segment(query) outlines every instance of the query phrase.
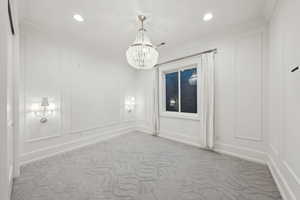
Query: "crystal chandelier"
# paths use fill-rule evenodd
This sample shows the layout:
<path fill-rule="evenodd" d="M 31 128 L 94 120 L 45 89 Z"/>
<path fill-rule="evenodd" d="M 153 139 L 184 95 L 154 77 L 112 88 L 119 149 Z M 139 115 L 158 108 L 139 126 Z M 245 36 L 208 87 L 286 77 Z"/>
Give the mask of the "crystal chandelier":
<path fill-rule="evenodd" d="M 146 19 L 146 17 L 142 15 L 139 15 L 138 18 L 141 23 L 141 27 L 138 31 L 136 38 L 132 45 L 130 46 L 129 47 L 126 53 L 127 60 L 129 64 L 133 67 L 137 69 L 150 69 L 154 67 L 157 63 L 159 54 L 158 52 L 149 39 L 146 34 L 146 30 L 144 28 L 144 22 Z"/>

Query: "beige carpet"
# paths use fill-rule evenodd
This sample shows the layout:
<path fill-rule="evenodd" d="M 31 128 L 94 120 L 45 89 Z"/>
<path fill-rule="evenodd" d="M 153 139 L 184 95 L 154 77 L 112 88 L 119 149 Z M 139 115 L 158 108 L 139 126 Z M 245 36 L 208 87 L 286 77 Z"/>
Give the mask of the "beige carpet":
<path fill-rule="evenodd" d="M 219 154 L 202 150 L 187 145 L 140 133 L 131 133 L 100 143 L 32 163 L 22 167 L 20 177 L 15 180 L 13 189 L 12 200 L 280 200 L 281 197 L 271 175 L 266 166 Z"/>

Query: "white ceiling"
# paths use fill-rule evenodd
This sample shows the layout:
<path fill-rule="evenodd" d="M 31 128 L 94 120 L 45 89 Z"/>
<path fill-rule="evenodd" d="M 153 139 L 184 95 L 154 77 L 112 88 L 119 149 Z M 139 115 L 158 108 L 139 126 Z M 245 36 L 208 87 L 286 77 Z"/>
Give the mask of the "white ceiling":
<path fill-rule="evenodd" d="M 166 47 L 177 45 L 196 40 L 203 36 L 207 35 L 216 31 L 221 31 L 233 26 L 249 22 L 253 20 L 265 20 L 275 0 L 171 0 L 22 0 L 20 3 L 20 17 L 22 21 L 26 20 L 32 23 L 62 35 L 67 35 L 77 40 L 81 40 L 91 45 L 99 47 L 109 53 L 120 52 L 124 52 L 135 37 L 138 23 L 135 17 L 139 14 L 145 14 L 149 19 L 146 23 L 146 28 L 154 44 L 165 42 L 167 43 Z M 212 12 L 214 16 L 213 20 L 209 22 L 205 22 L 201 19 L 206 12 Z M 78 23 L 71 17 L 76 13 L 80 14 L 85 18 L 85 23 Z"/>

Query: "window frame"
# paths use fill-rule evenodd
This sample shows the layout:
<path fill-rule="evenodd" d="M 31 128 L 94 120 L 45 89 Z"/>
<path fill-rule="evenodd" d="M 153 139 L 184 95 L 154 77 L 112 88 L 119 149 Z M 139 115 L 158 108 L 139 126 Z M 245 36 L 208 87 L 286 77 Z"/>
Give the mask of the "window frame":
<path fill-rule="evenodd" d="M 197 62 L 183 63 L 179 63 L 175 62 L 177 63 L 170 64 L 167 66 L 161 67 L 159 70 L 159 79 L 160 101 L 160 116 L 163 117 L 174 118 L 178 118 L 194 120 L 200 120 L 200 81 L 199 77 L 201 77 L 201 70 L 198 63 Z M 192 69 L 196 67 L 197 73 L 197 113 L 189 113 L 181 112 L 181 73 L 179 73 L 183 70 Z M 173 72 L 178 72 L 178 110 L 180 111 L 167 111 L 166 108 L 166 81 L 165 76 L 167 73 L 171 73 Z"/>

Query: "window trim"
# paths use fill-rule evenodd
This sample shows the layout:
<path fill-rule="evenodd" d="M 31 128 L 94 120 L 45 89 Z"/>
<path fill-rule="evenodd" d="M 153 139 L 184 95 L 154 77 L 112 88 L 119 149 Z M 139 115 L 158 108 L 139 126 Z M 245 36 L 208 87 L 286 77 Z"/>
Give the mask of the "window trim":
<path fill-rule="evenodd" d="M 187 113 L 181 112 L 181 87 L 180 80 L 181 76 L 180 71 L 188 69 L 196 68 L 198 77 L 201 75 L 201 70 L 198 63 L 196 62 L 191 62 L 191 64 L 176 63 L 170 64 L 167 66 L 163 67 L 159 69 L 159 79 L 160 101 L 160 115 L 161 117 L 172 118 L 179 118 L 191 120 L 200 120 L 200 82 L 199 77 L 197 80 L 197 113 Z M 171 72 L 178 72 L 178 100 L 179 110 L 178 112 L 174 111 L 167 111 L 166 108 L 166 85 L 165 74 L 169 73 L 173 73 Z"/>

